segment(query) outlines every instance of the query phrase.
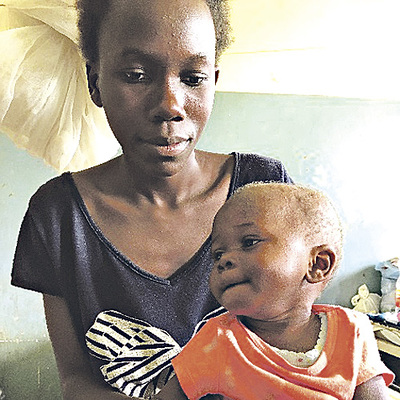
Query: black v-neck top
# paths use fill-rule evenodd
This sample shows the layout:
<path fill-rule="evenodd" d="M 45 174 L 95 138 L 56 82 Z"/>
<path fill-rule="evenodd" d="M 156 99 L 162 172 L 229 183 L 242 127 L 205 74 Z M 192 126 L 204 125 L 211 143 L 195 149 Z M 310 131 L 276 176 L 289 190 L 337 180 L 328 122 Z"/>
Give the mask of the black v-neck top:
<path fill-rule="evenodd" d="M 197 323 L 209 312 L 220 307 L 208 289 L 208 279 L 212 264 L 209 237 L 197 253 L 169 279 L 162 279 L 143 270 L 136 265 L 110 243 L 92 219 L 75 185 L 70 173 L 65 173 L 43 185 L 32 197 L 21 227 L 12 272 L 12 285 L 64 298 L 68 305 L 78 338 L 85 349 L 85 334 L 101 311 L 116 310 L 128 316 L 142 320 L 166 331 L 182 346 L 189 340 Z M 228 197 L 238 188 L 250 182 L 265 181 L 292 182 L 281 162 L 273 159 L 252 154 L 233 153 L 235 160 Z M 100 361 L 92 357 L 93 364 L 98 368 Z"/>

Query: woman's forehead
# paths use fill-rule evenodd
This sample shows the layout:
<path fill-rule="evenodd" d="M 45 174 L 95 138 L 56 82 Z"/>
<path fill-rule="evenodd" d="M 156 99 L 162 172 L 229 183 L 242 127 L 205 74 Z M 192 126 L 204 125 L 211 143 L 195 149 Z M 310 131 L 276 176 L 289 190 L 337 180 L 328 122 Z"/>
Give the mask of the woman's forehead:
<path fill-rule="evenodd" d="M 150 21 L 160 23 L 163 21 L 171 23 L 184 24 L 186 20 L 196 18 L 209 18 L 212 20 L 211 14 L 207 4 L 204 0 L 116 0 L 112 0 L 104 21 L 111 20 L 119 20 L 123 23 L 128 23 L 135 24 Z"/>
<path fill-rule="evenodd" d="M 215 33 L 212 18 L 207 5 L 203 0 L 155 0 L 151 1 L 145 0 L 113 0 L 111 7 L 101 26 L 99 41 L 99 51 L 103 47 L 107 51 L 111 50 L 117 44 L 119 49 L 122 46 L 131 46 L 135 49 L 150 52 L 152 51 L 151 46 L 164 48 L 183 47 L 194 53 L 204 53 L 214 56 L 215 42 Z"/>

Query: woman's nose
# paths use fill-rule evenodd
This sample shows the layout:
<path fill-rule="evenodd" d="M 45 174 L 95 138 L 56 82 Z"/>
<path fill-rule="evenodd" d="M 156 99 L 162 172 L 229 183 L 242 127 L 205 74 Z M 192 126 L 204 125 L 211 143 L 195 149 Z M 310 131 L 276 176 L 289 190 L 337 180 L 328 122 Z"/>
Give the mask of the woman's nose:
<path fill-rule="evenodd" d="M 171 121 L 178 122 L 183 121 L 186 115 L 184 106 L 185 96 L 180 80 L 174 79 L 167 79 L 161 87 L 159 87 L 159 92 L 156 103 L 151 113 L 152 120 L 157 123 L 162 122 Z"/>

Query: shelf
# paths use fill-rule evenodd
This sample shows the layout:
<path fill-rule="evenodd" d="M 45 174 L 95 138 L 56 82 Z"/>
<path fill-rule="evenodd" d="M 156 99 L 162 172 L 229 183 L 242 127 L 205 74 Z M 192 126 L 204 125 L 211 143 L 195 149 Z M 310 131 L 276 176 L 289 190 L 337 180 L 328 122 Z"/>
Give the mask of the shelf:
<path fill-rule="evenodd" d="M 400 400 L 400 393 L 391 389 L 388 389 L 389 393 L 389 398 L 392 400 Z"/>
<path fill-rule="evenodd" d="M 400 346 L 398 346 L 392 343 L 379 338 L 377 338 L 378 349 L 383 352 L 387 353 L 395 357 L 400 358 Z"/>

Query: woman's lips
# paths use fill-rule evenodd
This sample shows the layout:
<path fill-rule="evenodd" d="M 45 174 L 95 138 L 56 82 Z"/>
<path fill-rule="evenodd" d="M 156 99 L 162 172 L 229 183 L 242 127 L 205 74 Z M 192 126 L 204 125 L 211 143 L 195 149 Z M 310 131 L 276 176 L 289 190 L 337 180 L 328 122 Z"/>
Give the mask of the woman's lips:
<path fill-rule="evenodd" d="M 188 146 L 190 142 L 190 139 L 180 139 L 180 140 L 172 142 L 173 143 L 162 143 L 164 144 L 156 143 L 149 143 L 152 147 L 156 149 L 157 153 L 161 156 L 166 157 L 174 157 L 178 156 L 183 152 L 185 151 Z"/>
<path fill-rule="evenodd" d="M 157 146 L 157 149 L 160 155 L 167 156 L 177 156 L 183 152 L 186 148 L 188 145 L 189 141 L 187 139 L 186 141 L 178 142 L 179 143 L 170 144 L 162 146 Z"/>

